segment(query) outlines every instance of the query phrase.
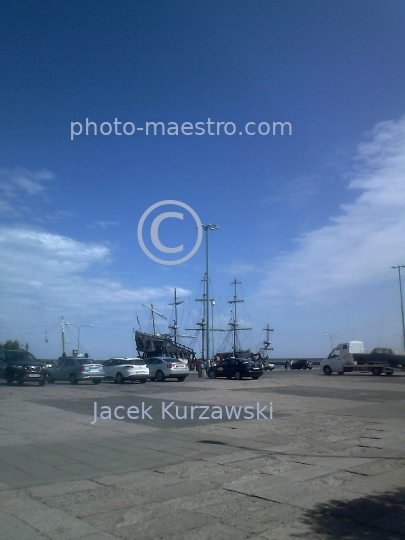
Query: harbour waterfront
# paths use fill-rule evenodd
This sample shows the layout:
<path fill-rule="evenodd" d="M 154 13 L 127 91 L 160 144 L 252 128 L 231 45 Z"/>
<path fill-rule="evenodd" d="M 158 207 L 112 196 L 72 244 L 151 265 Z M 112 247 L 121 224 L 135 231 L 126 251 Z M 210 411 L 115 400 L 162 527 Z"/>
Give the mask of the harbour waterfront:
<path fill-rule="evenodd" d="M 366 372 L 326 377 L 315 367 L 310 371 L 273 370 L 257 380 L 200 379 L 192 372 L 183 384 L 176 381 L 95 385 L 84 383 L 77 386 L 61 383 L 40 387 L 33 385 L 8 387 L 1 381 L 0 510 L 3 538 L 111 540 L 118 539 L 278 539 L 291 538 L 342 539 L 367 538 L 391 540 L 405 538 L 403 527 L 405 492 L 405 374 L 400 372 L 391 377 L 374 377 Z M 182 408 L 194 406 L 247 407 L 257 403 L 274 405 L 272 421 L 233 419 L 162 419 L 160 414 L 151 420 L 98 421 L 93 426 L 94 401 L 113 409 L 140 403 L 160 409 L 162 402 L 175 404 Z"/>

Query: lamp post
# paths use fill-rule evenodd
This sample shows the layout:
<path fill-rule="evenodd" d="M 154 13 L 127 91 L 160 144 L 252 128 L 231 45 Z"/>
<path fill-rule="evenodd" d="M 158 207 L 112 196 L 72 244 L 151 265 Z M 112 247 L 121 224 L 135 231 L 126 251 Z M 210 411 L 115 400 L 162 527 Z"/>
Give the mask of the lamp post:
<path fill-rule="evenodd" d="M 209 301 L 209 249 L 208 232 L 220 228 L 215 224 L 211 224 L 203 225 L 202 223 L 202 228 L 205 232 L 206 236 L 206 273 L 205 277 L 206 281 L 205 297 L 206 303 L 204 316 L 206 324 L 205 330 L 206 344 L 206 353 L 207 365 L 210 358 L 210 342 L 209 321 L 210 317 L 209 308 L 210 299 Z"/>
<path fill-rule="evenodd" d="M 405 265 L 398 265 L 390 267 L 393 269 L 398 269 L 399 284 L 400 298 L 401 307 L 402 325 L 403 345 L 404 351 L 405 349 L 405 328 L 404 315 L 403 298 L 402 293 L 401 272 L 401 268 L 405 268 Z"/>
<path fill-rule="evenodd" d="M 214 340 L 214 310 L 215 300 L 213 299 L 210 300 L 211 304 L 211 338 L 213 353 L 213 357 L 215 353 Z"/>
<path fill-rule="evenodd" d="M 333 350 L 333 339 L 332 335 L 330 335 L 326 333 L 325 336 L 326 336 L 330 337 L 331 343 L 331 350 Z M 336 335 L 335 336 L 336 338 Z"/>
<path fill-rule="evenodd" d="M 80 352 L 80 329 L 84 327 L 93 327 L 93 325 L 91 324 L 89 324 L 78 326 L 74 324 L 66 322 L 65 325 L 75 326 L 77 328 L 78 332 L 78 356 Z"/>

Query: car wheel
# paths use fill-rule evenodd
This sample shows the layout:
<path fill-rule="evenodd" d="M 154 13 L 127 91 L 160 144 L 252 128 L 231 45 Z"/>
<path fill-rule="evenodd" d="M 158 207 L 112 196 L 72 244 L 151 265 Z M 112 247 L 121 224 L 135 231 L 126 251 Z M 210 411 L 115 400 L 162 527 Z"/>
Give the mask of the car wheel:
<path fill-rule="evenodd" d="M 251 378 L 254 380 L 258 380 L 260 378 L 256 376 L 255 376 Z"/>
<path fill-rule="evenodd" d="M 160 370 L 156 372 L 156 378 L 158 382 L 163 382 L 165 381 L 165 377 L 164 373 Z"/>
<path fill-rule="evenodd" d="M 328 376 L 332 374 L 332 369 L 329 367 L 331 366 L 325 365 L 323 369 L 323 373 Z"/>
<path fill-rule="evenodd" d="M 211 379 L 215 379 L 216 377 L 215 373 L 213 370 L 208 372 L 208 377 Z"/>
<path fill-rule="evenodd" d="M 101 379 L 92 379 L 93 384 L 97 385 L 101 383 Z"/>
<path fill-rule="evenodd" d="M 234 378 L 236 379 L 234 380 L 241 380 L 242 378 L 242 376 L 240 372 L 235 372 Z"/>
<path fill-rule="evenodd" d="M 125 379 L 122 374 L 122 373 L 118 372 L 120 373 L 117 373 L 115 380 L 118 384 L 123 384 L 125 383 Z"/>
<path fill-rule="evenodd" d="M 177 380 L 180 382 L 186 381 L 185 380 L 186 377 L 184 376 L 180 376 L 182 377 L 177 377 Z"/>
<path fill-rule="evenodd" d="M 393 374 L 393 372 L 391 371 L 389 372 L 384 373 L 387 375 L 385 376 L 392 376 Z"/>
<path fill-rule="evenodd" d="M 75 375 L 73 374 L 71 374 L 69 378 L 70 382 L 70 384 L 75 385 L 79 384 L 78 383 L 78 381 Z"/>
<path fill-rule="evenodd" d="M 139 382 L 143 384 L 146 383 L 146 379 L 140 379 Z"/>
<path fill-rule="evenodd" d="M 378 367 L 374 367 L 373 369 L 372 367 L 372 374 L 375 376 L 380 376 L 382 372 L 382 369 Z"/>
<path fill-rule="evenodd" d="M 55 381 L 54 376 L 53 378 L 52 374 L 48 373 L 47 378 L 47 380 L 49 384 L 53 384 Z"/>

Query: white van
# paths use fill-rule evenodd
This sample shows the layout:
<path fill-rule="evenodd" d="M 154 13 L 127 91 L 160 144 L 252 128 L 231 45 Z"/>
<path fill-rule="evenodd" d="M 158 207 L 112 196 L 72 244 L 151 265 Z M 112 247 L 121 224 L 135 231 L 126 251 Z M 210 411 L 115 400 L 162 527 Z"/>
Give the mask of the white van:
<path fill-rule="evenodd" d="M 343 374 L 345 370 L 345 366 L 354 366 L 353 357 L 352 359 L 351 353 L 364 353 L 364 346 L 362 341 L 352 341 L 340 344 L 332 350 L 328 357 L 322 360 L 320 364 L 320 368 L 325 375 L 330 375 L 334 372 L 341 374 Z"/>

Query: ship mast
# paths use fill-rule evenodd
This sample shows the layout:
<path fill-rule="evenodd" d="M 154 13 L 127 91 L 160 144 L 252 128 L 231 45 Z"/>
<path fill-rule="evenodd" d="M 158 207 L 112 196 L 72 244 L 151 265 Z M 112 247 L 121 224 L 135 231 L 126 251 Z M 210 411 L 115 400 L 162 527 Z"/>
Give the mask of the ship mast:
<path fill-rule="evenodd" d="M 236 355 L 237 345 L 236 347 L 237 339 L 237 332 L 245 330 L 251 330 L 251 328 L 238 328 L 239 324 L 237 320 L 237 304 L 245 301 L 237 298 L 237 285 L 242 284 L 239 282 L 235 278 L 231 285 L 234 285 L 234 293 L 233 300 L 227 302 L 234 305 L 233 312 L 233 316 L 231 320 L 228 324 L 231 326 L 231 330 L 233 333 L 233 345 L 232 347 L 234 356 Z"/>
<path fill-rule="evenodd" d="M 141 304 L 145 307 L 151 311 L 152 317 L 153 335 L 156 335 L 155 322 L 154 314 L 156 314 L 165 319 L 166 320 L 168 319 L 163 315 L 157 311 L 153 308 L 153 304 L 150 305 L 152 306 L 148 306 L 144 304 Z"/>
<path fill-rule="evenodd" d="M 202 337 L 201 350 L 202 359 L 205 359 L 205 331 L 206 323 L 204 319 L 202 317 L 201 321 L 196 323 L 196 325 L 200 328 L 186 328 L 187 331 L 200 331 L 200 329 L 202 333 Z"/>
<path fill-rule="evenodd" d="M 264 342 L 263 340 L 264 348 L 262 349 L 267 350 L 274 350 L 271 348 L 269 349 L 270 344 L 271 346 L 271 341 L 269 340 L 270 334 L 270 332 L 272 332 L 275 330 L 269 327 L 269 323 L 267 323 L 266 328 L 262 330 L 266 331 L 266 339 Z"/>
<path fill-rule="evenodd" d="M 201 280 L 204 284 L 203 289 L 203 293 L 202 298 L 195 299 L 196 302 L 203 302 L 203 316 L 200 322 L 196 323 L 201 328 L 189 329 L 186 330 L 202 330 L 202 346 L 201 351 L 202 357 L 205 361 L 205 348 L 206 342 L 205 331 L 208 331 L 207 325 L 206 318 L 208 311 L 208 298 L 207 294 L 208 282 L 207 273 L 205 273 L 203 279 Z M 207 349 L 207 359 L 209 359 L 209 352 Z"/>
<path fill-rule="evenodd" d="M 175 287 L 174 289 L 174 301 L 173 303 L 169 303 L 169 305 L 174 305 L 175 319 L 174 317 L 173 325 L 168 325 L 168 328 L 172 329 L 174 332 L 174 344 L 177 345 L 177 331 L 179 328 L 177 316 L 177 306 L 185 302 L 183 301 L 177 301 L 177 292 Z"/>

